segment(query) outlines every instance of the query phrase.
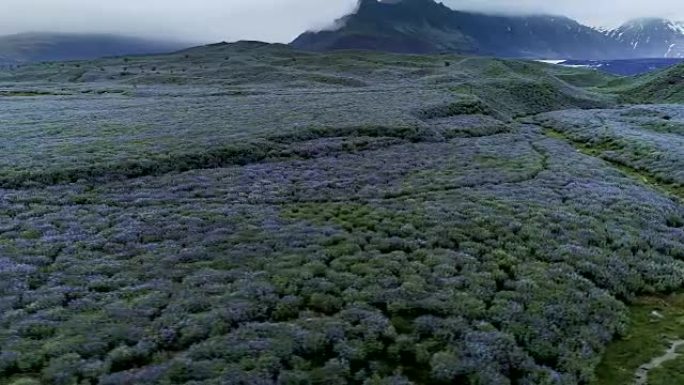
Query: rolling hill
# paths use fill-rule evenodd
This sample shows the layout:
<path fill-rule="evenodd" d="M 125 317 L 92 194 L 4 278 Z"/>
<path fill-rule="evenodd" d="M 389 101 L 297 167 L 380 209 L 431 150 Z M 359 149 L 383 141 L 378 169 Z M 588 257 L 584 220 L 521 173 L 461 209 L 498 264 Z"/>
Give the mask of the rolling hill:
<path fill-rule="evenodd" d="M 618 81 L 618 85 L 615 89 L 622 95 L 624 100 L 631 103 L 668 103 L 679 104 L 684 103 L 684 65 L 680 64 L 661 71 L 645 74 L 627 81 Z"/>

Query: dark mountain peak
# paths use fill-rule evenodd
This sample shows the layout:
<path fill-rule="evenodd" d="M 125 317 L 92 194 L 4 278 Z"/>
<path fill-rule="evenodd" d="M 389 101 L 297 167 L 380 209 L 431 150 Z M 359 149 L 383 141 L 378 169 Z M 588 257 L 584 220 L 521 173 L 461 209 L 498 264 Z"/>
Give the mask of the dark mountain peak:
<path fill-rule="evenodd" d="M 439 5 L 442 3 L 438 3 L 434 0 L 360 0 L 363 2 L 373 2 L 378 3 L 384 5 L 389 5 L 412 6 L 419 5 L 422 6 L 430 6 Z"/>
<path fill-rule="evenodd" d="M 361 49 L 411 53 L 442 53 L 447 52 L 493 56 L 551 59 L 598 59 L 673 58 L 684 57 L 684 23 L 673 22 L 662 18 L 643 18 L 631 20 L 613 30 L 600 30 L 588 27 L 568 17 L 551 15 L 504 16 L 454 10 L 435 0 L 359 0 L 358 10 L 344 17 L 335 25 L 340 27 L 333 31 L 312 32 L 303 34 L 291 44 L 297 48 L 312 50 Z"/>
<path fill-rule="evenodd" d="M 443 17 L 447 16 L 454 11 L 444 5 L 433 0 L 385 0 L 381 1 L 375 0 L 360 0 L 357 12 L 348 16 L 353 19 L 354 17 L 367 18 L 371 17 L 378 21 L 382 21 L 386 22 L 399 19 L 403 20 L 410 19 L 420 20 Z"/>
<path fill-rule="evenodd" d="M 364 10 L 375 7 L 377 7 L 379 2 L 376 0 L 358 0 L 357 11 L 357 13 Z"/>
<path fill-rule="evenodd" d="M 454 53 L 494 56 L 557 59 L 577 58 L 587 59 L 600 58 L 606 55 L 619 56 L 616 42 L 599 32 L 566 17 L 545 15 L 523 16 L 492 15 L 454 10 L 435 0 L 360 0 L 357 11 L 341 19 L 337 30 L 304 33 L 291 44 L 299 49 L 316 50 L 362 49 L 409 53 Z"/>

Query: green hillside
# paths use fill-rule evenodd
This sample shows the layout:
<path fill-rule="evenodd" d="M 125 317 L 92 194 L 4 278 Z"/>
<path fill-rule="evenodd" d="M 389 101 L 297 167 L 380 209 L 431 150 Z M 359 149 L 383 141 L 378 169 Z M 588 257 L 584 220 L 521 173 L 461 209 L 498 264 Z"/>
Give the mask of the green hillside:
<path fill-rule="evenodd" d="M 684 65 L 679 65 L 664 70 L 644 75 L 618 83 L 615 91 L 621 94 L 623 99 L 627 102 L 634 103 L 680 103 L 684 102 Z"/>

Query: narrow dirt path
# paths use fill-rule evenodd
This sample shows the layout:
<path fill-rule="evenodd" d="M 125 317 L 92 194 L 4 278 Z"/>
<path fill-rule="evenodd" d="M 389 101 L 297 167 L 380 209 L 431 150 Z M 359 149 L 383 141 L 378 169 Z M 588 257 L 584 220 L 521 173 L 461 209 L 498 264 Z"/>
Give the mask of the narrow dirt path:
<path fill-rule="evenodd" d="M 673 360 L 680 356 L 680 354 L 676 352 L 680 347 L 684 346 L 684 340 L 679 340 L 673 342 L 670 348 L 661 356 L 655 358 L 650 362 L 639 367 L 635 373 L 635 385 L 647 385 L 649 372 L 661 366 L 665 363 L 669 361 Z"/>

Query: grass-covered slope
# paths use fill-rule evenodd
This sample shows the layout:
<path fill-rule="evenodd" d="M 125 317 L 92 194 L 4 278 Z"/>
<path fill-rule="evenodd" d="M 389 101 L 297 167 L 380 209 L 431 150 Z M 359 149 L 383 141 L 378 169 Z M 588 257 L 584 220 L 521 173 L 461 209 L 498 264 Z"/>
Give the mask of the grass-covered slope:
<path fill-rule="evenodd" d="M 629 333 L 627 304 L 638 295 L 673 292 L 684 284 L 684 207 L 675 199 L 530 124 L 521 124 L 515 117 L 559 109 L 611 106 L 614 99 L 577 86 L 596 86 L 610 80 L 584 71 L 524 62 L 449 56 L 407 56 L 348 52 L 331 54 L 300 53 L 284 46 L 244 43 L 204 47 L 172 55 L 35 65 L 0 74 L 0 134 L 3 157 L 0 161 L 0 384 L 465 384 L 589 384 L 607 343 Z"/>
<path fill-rule="evenodd" d="M 664 70 L 616 82 L 609 90 L 619 93 L 624 101 L 628 103 L 680 103 L 684 102 L 684 65 L 681 64 Z"/>

